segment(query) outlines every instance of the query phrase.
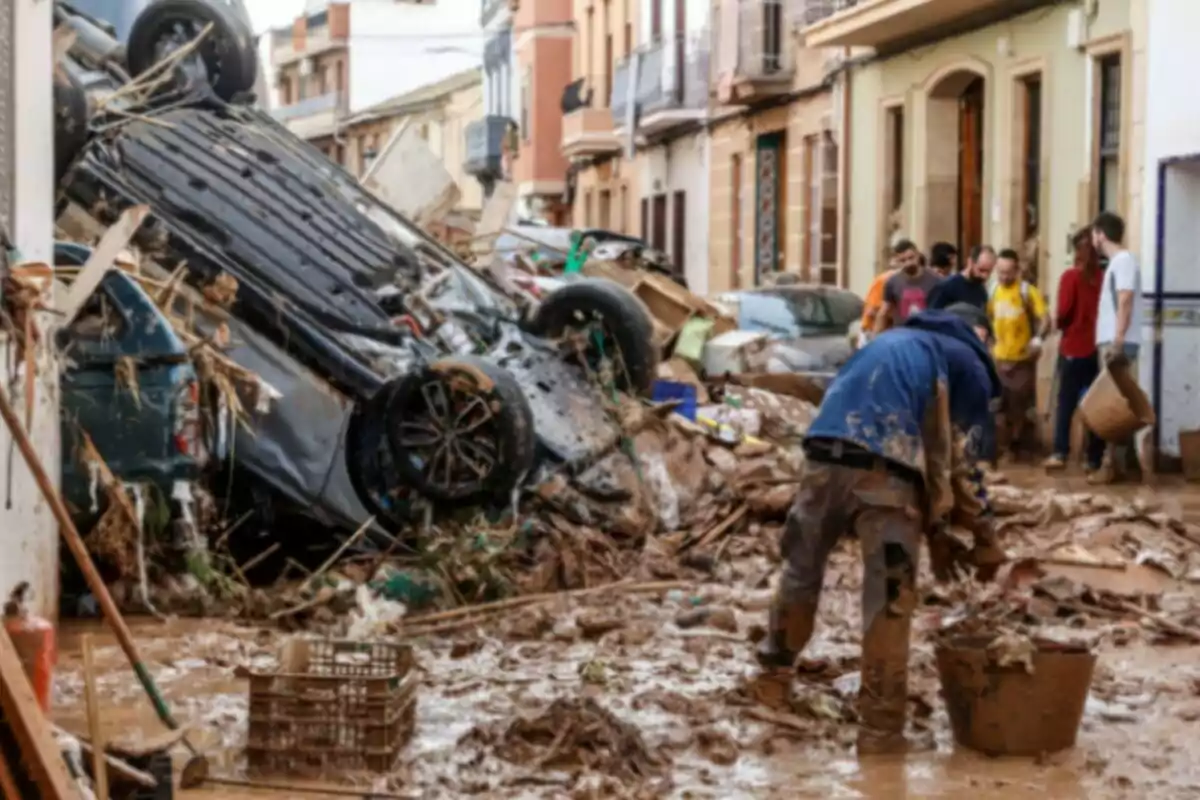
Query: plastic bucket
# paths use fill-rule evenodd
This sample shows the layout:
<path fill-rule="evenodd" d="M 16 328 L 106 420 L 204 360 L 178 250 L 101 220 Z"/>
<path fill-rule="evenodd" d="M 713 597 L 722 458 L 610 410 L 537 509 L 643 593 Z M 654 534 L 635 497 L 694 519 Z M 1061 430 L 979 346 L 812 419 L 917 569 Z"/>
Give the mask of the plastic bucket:
<path fill-rule="evenodd" d="M 1124 359 L 1118 359 L 1109 365 L 1093 383 L 1081 401 L 1079 409 L 1088 428 L 1099 437 L 1109 442 L 1119 443 L 1124 441 L 1141 429 L 1155 422 L 1155 413 L 1149 400 L 1130 373 L 1129 362 Z"/>
<path fill-rule="evenodd" d="M 1022 665 L 1000 667 L 986 650 L 991 637 L 962 637 L 939 645 L 935 651 L 940 682 L 955 740 L 960 745 L 990 756 L 1038 756 L 1074 747 L 1093 675 L 1096 656 L 1085 648 L 1039 642 L 1033 658 L 1033 672 L 1028 674 Z"/>

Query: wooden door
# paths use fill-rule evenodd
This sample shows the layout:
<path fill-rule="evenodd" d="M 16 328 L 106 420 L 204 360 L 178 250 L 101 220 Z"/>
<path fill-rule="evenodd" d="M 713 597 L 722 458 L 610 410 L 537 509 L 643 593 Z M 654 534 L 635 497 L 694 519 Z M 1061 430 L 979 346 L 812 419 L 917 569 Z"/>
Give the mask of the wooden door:
<path fill-rule="evenodd" d="M 686 233 L 686 193 L 682 191 L 676 191 L 673 196 L 672 221 L 672 259 L 677 275 L 685 275 Z"/>
<path fill-rule="evenodd" d="M 667 194 L 658 194 L 653 197 L 652 220 L 652 232 L 651 247 L 666 252 L 667 210 Z"/>
<path fill-rule="evenodd" d="M 982 244 L 983 210 L 984 106 L 984 79 L 975 79 L 964 92 L 960 100 L 959 109 L 958 247 L 960 253 L 967 253 L 972 247 Z"/>
<path fill-rule="evenodd" d="M 734 154 L 731 159 L 731 200 L 730 217 L 731 223 L 730 232 L 731 254 L 731 288 L 736 289 L 741 288 L 741 249 L 742 219 L 741 208 L 742 196 L 741 192 L 742 182 L 742 158 L 740 154 Z"/>

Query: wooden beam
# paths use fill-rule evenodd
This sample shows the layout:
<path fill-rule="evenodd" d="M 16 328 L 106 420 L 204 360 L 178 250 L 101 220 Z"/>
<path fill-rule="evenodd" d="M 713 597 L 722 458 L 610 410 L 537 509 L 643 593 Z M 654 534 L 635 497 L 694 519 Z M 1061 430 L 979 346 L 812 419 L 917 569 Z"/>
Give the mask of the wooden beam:
<path fill-rule="evenodd" d="M 149 212 L 148 206 L 140 205 L 126 209 L 116 223 L 108 228 L 69 288 L 65 298 L 59 309 L 63 317 L 61 324 L 65 326 L 71 323 L 98 287 L 120 253 L 130 242 Z"/>

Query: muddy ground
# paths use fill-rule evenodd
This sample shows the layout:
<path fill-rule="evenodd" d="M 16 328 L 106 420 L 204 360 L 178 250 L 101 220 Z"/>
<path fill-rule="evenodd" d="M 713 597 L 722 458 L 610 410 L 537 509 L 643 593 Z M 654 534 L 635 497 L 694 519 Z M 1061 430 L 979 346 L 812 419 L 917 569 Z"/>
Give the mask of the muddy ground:
<path fill-rule="evenodd" d="M 540 798 L 661 797 L 718 798 L 962 798 L 1180 798 L 1200 796 L 1200 745 L 1190 733 L 1200 715 L 1200 646 L 1130 616 L 1062 613 L 1051 622 L 1096 644 L 1099 663 L 1076 750 L 1036 761 L 989 759 L 954 748 L 933 665 L 931 635 L 957 608 L 945 593 L 928 595 L 915 624 L 910 716 L 937 735 L 938 750 L 928 754 L 860 762 L 854 755 L 853 695 L 857 668 L 860 574 L 853 541 L 836 552 L 827 580 L 817 639 L 805 654 L 795 713 L 771 716 L 746 701 L 740 687 L 754 669 L 751 641 L 764 623 L 771 558 L 760 548 L 719 572 L 722 581 L 643 597 L 608 595 L 509 614 L 481 628 L 415 642 L 423 673 L 416 736 L 386 788 L 400 796 Z M 247 683 L 239 674 L 273 659 L 282 633 L 220 622 L 179 620 L 171 623 L 140 622 L 135 625 L 144 656 L 178 714 L 196 725 L 196 739 L 214 757 L 213 772 L 239 776 L 244 768 Z M 111 736 L 160 730 L 117 649 L 96 624 L 66 625 L 55 707 L 57 721 L 70 730 L 85 730 L 77 643 L 81 630 L 96 633 L 104 723 Z M 1152 595 L 1177 624 L 1190 630 L 1200 593 L 1189 566 L 1176 564 L 1174 577 L 1151 574 L 1137 592 Z M 1087 535 L 1071 533 L 1074 522 L 1049 518 L 1047 524 L 1022 523 L 1009 531 L 1009 549 L 1030 550 L 1067 537 L 1096 550 L 1093 528 L 1114 528 L 1101 517 Z M 1153 500 L 1189 522 L 1200 522 L 1196 494 L 1171 487 L 1120 493 L 1115 502 Z M 1145 523 L 1123 523 L 1118 537 L 1178 562 L 1177 540 Z M 1045 477 L 1032 473 L 1016 476 L 1044 504 L 1086 487 L 1060 480 L 1048 491 Z M 214 786 L 182 797 L 277 797 Z M 696 607 L 713 609 L 704 623 L 692 627 L 684 617 Z M 1014 488 L 1009 502 L 1028 504 Z"/>

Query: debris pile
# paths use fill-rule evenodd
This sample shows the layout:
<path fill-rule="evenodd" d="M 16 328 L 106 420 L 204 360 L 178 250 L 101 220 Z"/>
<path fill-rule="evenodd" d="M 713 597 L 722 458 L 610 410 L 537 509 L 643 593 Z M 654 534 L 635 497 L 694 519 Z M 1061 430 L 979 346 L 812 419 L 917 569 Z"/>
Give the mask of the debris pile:
<path fill-rule="evenodd" d="M 467 736 L 481 742 L 495 741 L 495 753 L 504 759 L 533 771 L 565 771 L 577 778 L 597 772 L 620 781 L 624 788 L 633 787 L 663 775 L 670 762 L 665 755 L 648 747 L 638 729 L 622 720 L 591 697 L 557 698 L 537 715 L 520 717 L 498 731 L 494 729 L 477 728 Z"/>

